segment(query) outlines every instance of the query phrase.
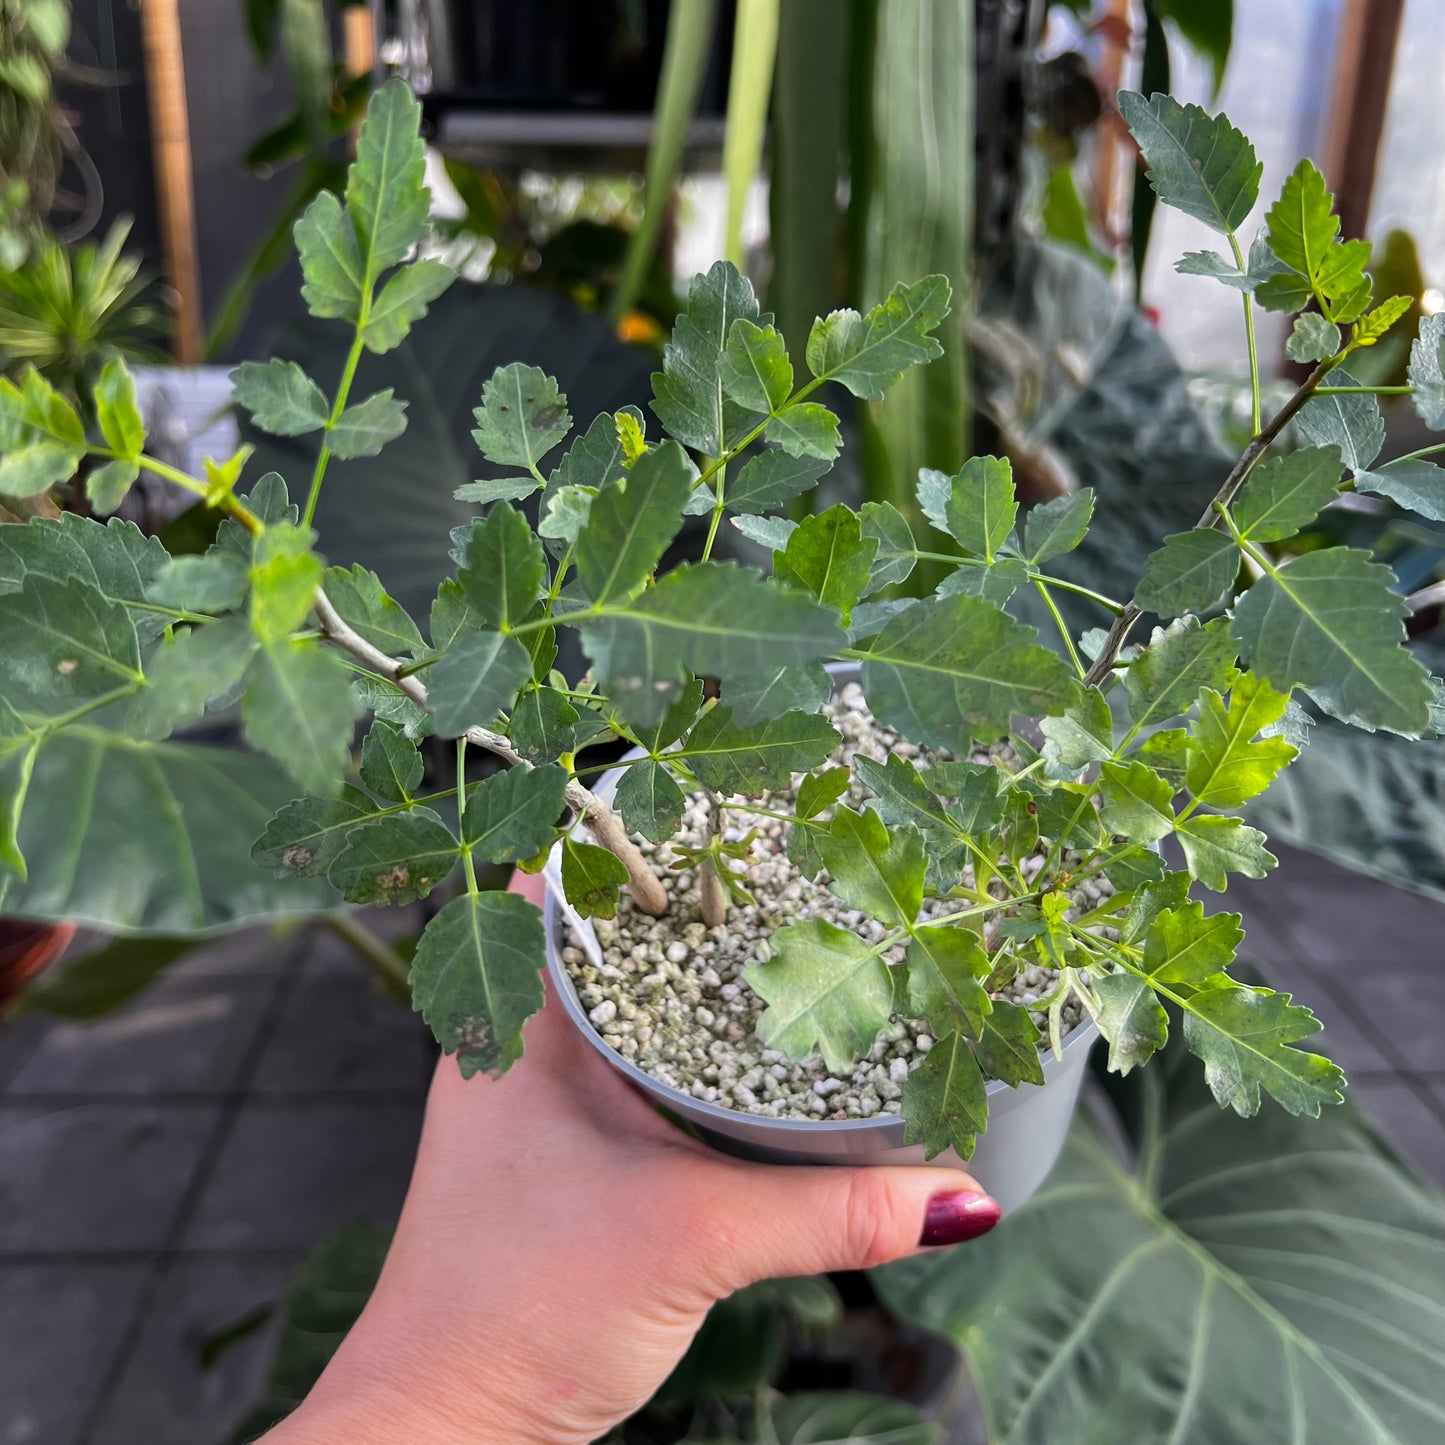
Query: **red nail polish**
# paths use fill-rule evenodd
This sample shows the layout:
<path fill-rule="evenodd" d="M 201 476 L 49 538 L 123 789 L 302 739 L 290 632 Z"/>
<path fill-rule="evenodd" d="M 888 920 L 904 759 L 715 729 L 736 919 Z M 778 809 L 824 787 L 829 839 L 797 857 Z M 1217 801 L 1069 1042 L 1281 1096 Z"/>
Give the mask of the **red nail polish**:
<path fill-rule="evenodd" d="M 929 1200 L 920 1246 L 946 1246 L 976 1238 L 992 1230 L 1001 1219 L 1001 1209 L 997 1201 L 980 1191 L 962 1190 L 938 1193 Z"/>

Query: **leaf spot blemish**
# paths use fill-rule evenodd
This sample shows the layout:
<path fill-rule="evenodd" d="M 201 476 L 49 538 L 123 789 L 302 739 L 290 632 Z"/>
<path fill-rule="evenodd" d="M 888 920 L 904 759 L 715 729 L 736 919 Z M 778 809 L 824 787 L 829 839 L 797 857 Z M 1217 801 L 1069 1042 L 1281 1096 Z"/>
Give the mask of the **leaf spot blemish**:
<path fill-rule="evenodd" d="M 309 867 L 313 860 L 313 854 L 311 850 L 299 845 L 291 845 L 284 849 L 282 856 L 282 861 L 285 867 L 301 870 Z"/>
<path fill-rule="evenodd" d="M 76 672 L 79 666 L 78 660 L 73 658 L 64 658 L 59 661 L 57 665 L 57 671 L 64 676 L 68 676 Z"/>

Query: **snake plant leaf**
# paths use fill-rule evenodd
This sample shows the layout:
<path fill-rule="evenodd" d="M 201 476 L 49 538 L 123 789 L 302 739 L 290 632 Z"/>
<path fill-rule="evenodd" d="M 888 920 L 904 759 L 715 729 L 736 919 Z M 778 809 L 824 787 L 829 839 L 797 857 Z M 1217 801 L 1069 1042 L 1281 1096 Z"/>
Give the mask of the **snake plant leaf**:
<path fill-rule="evenodd" d="M 1286 358 L 1301 363 L 1322 361 L 1336 354 L 1342 345 L 1341 333 L 1338 327 L 1317 312 L 1307 312 L 1298 316 L 1285 346 Z"/>
<path fill-rule="evenodd" d="M 1059 781 L 1073 778 L 1091 764 L 1111 758 L 1114 750 L 1112 713 L 1107 701 L 1097 687 L 1090 686 L 1082 690 L 1079 700 L 1058 716 L 1042 719 L 1039 727 L 1045 739 L 1043 750 L 1046 776 Z"/>
<path fill-rule="evenodd" d="M 720 678 L 725 692 L 729 683 L 784 667 L 822 660 L 844 645 L 835 615 L 798 591 L 773 583 L 731 563 L 710 562 L 679 566 L 633 601 L 583 625 L 583 646 L 596 665 L 600 686 L 629 719 L 643 726 L 657 721 L 689 675 L 711 675 Z"/>
<path fill-rule="evenodd" d="M 1140 844 L 1156 841 L 1173 831 L 1175 824 L 1172 802 L 1174 790 L 1170 783 L 1143 762 L 1104 762 L 1099 788 L 1102 801 L 1100 811 L 1101 820 L 1110 831 Z"/>
<path fill-rule="evenodd" d="M 783 339 L 774 326 L 760 326 L 744 317 L 739 317 L 731 326 L 718 366 L 720 379 L 727 395 L 745 410 L 762 414 L 777 412 L 787 403 L 793 389 L 793 370 Z"/>
<path fill-rule="evenodd" d="M 375 819 L 352 828 L 328 870 L 328 878 L 349 903 L 400 906 L 426 896 L 454 870 L 460 858 L 459 841 L 431 808 L 421 807 Z"/>
<path fill-rule="evenodd" d="M 512 711 L 508 726 L 508 734 L 513 746 L 522 757 L 531 763 L 554 762 L 563 754 L 573 752 L 578 745 L 577 728 L 581 715 L 564 693 L 550 686 L 538 686 L 523 692 Z"/>
<path fill-rule="evenodd" d="M 909 926 L 915 921 L 922 903 L 925 870 L 924 835 L 915 827 L 907 824 L 890 829 L 875 811 L 837 808 L 828 829 L 814 839 L 830 878 L 829 889 L 847 904 L 891 927 Z"/>
<path fill-rule="evenodd" d="M 224 552 L 207 555 L 180 555 L 167 562 L 147 589 L 147 600 L 158 606 L 212 615 L 238 610 L 244 602 L 250 585 L 247 570 L 239 560 Z"/>
<path fill-rule="evenodd" d="M 721 795 L 741 794 L 756 796 L 770 790 L 783 790 L 789 785 L 793 774 L 810 772 L 839 745 L 839 734 L 825 717 L 796 710 L 747 726 L 738 726 L 727 707 L 716 706 L 705 711 L 692 728 L 680 753 L 701 783 Z"/>
<path fill-rule="evenodd" d="M 859 398 L 878 401 L 909 367 L 929 362 L 944 354 L 941 344 L 931 334 L 949 313 L 951 289 L 945 275 L 930 275 L 912 283 L 897 283 L 887 297 L 861 316 L 854 310 L 839 310 L 813 322 L 806 349 L 807 363 L 815 378 L 838 382 Z"/>
<path fill-rule="evenodd" d="M 986 1077 L 1003 1081 L 1012 1087 L 1025 1082 L 1040 1085 L 1045 1081 L 1038 1049 L 1039 1031 L 1025 1008 L 1004 1000 L 995 999 L 974 1052 Z"/>
<path fill-rule="evenodd" d="M 470 631 L 462 635 L 426 673 L 428 705 L 440 736 L 457 737 L 472 726 L 488 726 L 504 711 L 511 707 L 519 690 L 532 676 L 532 662 L 518 638 L 489 631 Z"/>
<path fill-rule="evenodd" d="M 1306 447 L 1262 463 L 1249 474 L 1233 507 L 1234 521 L 1246 539 L 1260 543 L 1288 539 L 1308 525 L 1339 492 L 1341 469 L 1340 453 L 1334 445 Z"/>
<path fill-rule="evenodd" d="M 306 792 L 325 797 L 336 796 L 350 752 L 356 708 L 348 671 L 337 655 L 312 640 L 293 640 L 265 641 L 247 669 L 242 707 L 242 726 L 248 742 L 278 760 Z"/>
<path fill-rule="evenodd" d="M 378 816 L 386 807 L 355 788 L 343 787 L 340 797 L 330 798 L 307 796 L 293 799 L 275 812 L 251 848 L 252 862 L 271 871 L 276 878 L 314 878 L 324 876 L 344 846 L 349 833 L 357 826 Z"/>
<path fill-rule="evenodd" d="M 137 634 L 125 607 L 83 581 L 62 581 L 41 573 L 28 573 L 17 590 L 0 595 L 0 675 L 12 703 L 22 697 L 73 701 L 94 698 L 122 687 L 138 685 L 143 679 Z"/>
<path fill-rule="evenodd" d="M 470 615 L 470 626 L 492 630 L 504 630 L 525 620 L 540 597 L 547 566 L 544 551 L 525 516 L 507 503 L 500 503 L 457 533 L 454 556 L 459 565 L 458 578 Z"/>
<path fill-rule="evenodd" d="M 725 495 L 727 507 L 736 513 L 758 515 L 777 507 L 810 489 L 829 468 L 828 459 L 809 455 L 794 456 L 780 448 L 768 448 L 751 457 L 742 467 L 735 479 L 729 478 Z"/>
<path fill-rule="evenodd" d="M 853 933 L 818 918 L 793 922 L 776 931 L 771 938 L 772 955 L 767 961 L 747 967 L 746 982 L 768 1004 L 757 1024 L 758 1036 L 767 1047 L 778 1049 L 797 1062 L 819 1050 L 829 1070 L 848 1069 L 871 1048 L 880 1030 L 888 1024 L 892 1009 L 892 979 L 877 950 Z"/>
<path fill-rule="evenodd" d="M 1239 818 L 1195 814 L 1176 823 L 1176 831 L 1183 849 L 1189 874 L 1216 893 L 1226 891 L 1228 873 L 1235 872 L 1250 878 L 1262 878 L 1278 861 L 1264 846 L 1266 836 L 1258 830 L 1243 824 Z"/>
<path fill-rule="evenodd" d="M 348 170 L 345 198 L 348 218 L 353 223 L 366 276 L 374 280 L 381 271 L 401 261 L 422 238 L 428 225 L 430 194 L 425 184 L 425 147 L 421 137 L 421 106 L 404 80 L 396 76 L 373 93 L 358 135 L 355 161 Z"/>
<path fill-rule="evenodd" d="M 819 712 L 833 693 L 833 681 L 821 661 L 798 666 L 789 666 L 734 683 L 728 688 L 727 698 L 735 723 L 746 726 L 796 710 L 808 713 Z"/>
<path fill-rule="evenodd" d="M 1408 735 L 1421 733 L 1427 725 L 1432 692 L 1427 669 L 1402 646 L 1406 601 L 1392 590 L 1395 574 L 1362 551 L 1339 546 L 1307 554 L 1260 580 L 1237 602 L 1232 628 L 1251 667 L 1279 691 L 1303 686 L 1330 714 L 1368 730 L 1383 729 Z"/>
<path fill-rule="evenodd" d="M 874 641 L 862 665 L 862 686 L 878 719 L 929 745 L 965 753 L 973 739 L 1003 736 L 1014 713 L 1057 715 L 1078 699 L 1078 684 L 1060 656 L 1034 642 L 1037 632 L 980 599 L 960 595 L 920 601 L 892 619 Z"/>
<path fill-rule="evenodd" d="M 1083 541 L 1093 514 L 1095 495 L 1092 488 L 1085 487 L 1033 507 L 1025 519 L 1023 551 L 1031 564 L 1036 565 L 1076 549 Z"/>
<path fill-rule="evenodd" d="M 255 425 L 274 435 L 289 436 L 302 435 L 322 429 L 328 422 L 331 408 L 324 393 L 296 362 L 273 357 L 265 363 L 244 362 L 230 373 L 234 402 L 249 412 Z"/>
<path fill-rule="evenodd" d="M 1196 105 L 1181 105 L 1167 94 L 1157 93 L 1147 98 L 1137 92 L 1121 91 L 1118 97 L 1119 110 L 1144 155 L 1149 182 L 1161 201 L 1195 218 L 1220 235 L 1229 235 L 1241 225 L 1256 204 L 1262 168 L 1249 141 L 1222 115 L 1210 116 Z"/>
<path fill-rule="evenodd" d="M 958 475 L 950 479 L 944 503 L 945 529 L 967 553 L 990 560 L 1010 536 L 1017 516 L 1017 504 L 1011 466 L 1007 459 L 986 456 L 971 458 Z M 926 475 L 932 484 L 935 473 L 920 473 L 919 498 L 922 503 Z"/>
<path fill-rule="evenodd" d="M 564 809 L 568 772 L 553 762 L 533 768 L 517 767 L 505 768 L 480 782 L 468 798 L 462 820 L 462 840 L 479 856 L 496 863 L 517 863 L 535 856 L 554 839 Z"/>
<path fill-rule="evenodd" d="M 686 798 L 677 782 L 662 764 L 650 759 L 630 764 L 619 781 L 613 800 L 628 830 L 640 834 L 654 843 L 663 843 L 674 837 L 682 821 Z"/>
<path fill-rule="evenodd" d="M 391 388 L 386 388 L 346 407 L 326 432 L 326 444 L 337 458 L 344 460 L 377 455 L 386 445 L 403 434 L 407 426 L 406 402 L 396 399 Z"/>
<path fill-rule="evenodd" d="M 826 606 L 838 612 L 846 626 L 851 610 L 869 588 L 877 545 L 873 538 L 864 536 L 860 517 L 841 503 L 823 512 L 805 516 L 789 537 L 785 546 L 774 555 L 774 576 L 783 581 L 800 585 Z"/>
<path fill-rule="evenodd" d="M 1283 720 L 1290 699 L 1255 674 L 1241 674 L 1231 690 L 1227 704 L 1218 692 L 1208 688 L 1201 693 L 1198 716 L 1191 727 L 1185 783 L 1196 800 L 1207 807 L 1226 810 L 1234 809 L 1263 792 L 1281 770 L 1297 756 L 1299 750 L 1282 736 L 1260 736 Z"/>
<path fill-rule="evenodd" d="M 1385 496 L 1400 506 L 1434 521 L 1445 521 L 1445 468 L 1423 458 L 1409 458 L 1391 462 L 1377 468 L 1357 470 L 1354 475 L 1355 490 Z"/>
<path fill-rule="evenodd" d="M 1371 395 L 1347 393 L 1312 397 L 1298 413 L 1297 424 L 1308 440 L 1318 446 L 1338 448 L 1344 466 L 1353 471 L 1368 468 L 1380 453 L 1385 440 L 1385 423 L 1378 399 Z M 1330 384 L 1341 386 L 1358 385 L 1357 379 L 1340 367 L 1330 373 Z"/>
<path fill-rule="evenodd" d="M 411 262 L 390 277 L 372 303 L 362 334 L 363 342 L 370 352 L 381 354 L 393 349 L 407 337 L 413 325 L 427 314 L 429 305 L 447 290 L 456 277 L 456 271 L 436 258 L 422 258 Z"/>
<path fill-rule="evenodd" d="M 400 605 L 387 593 L 376 574 L 355 563 L 351 568 L 329 567 L 323 574 L 323 586 L 328 599 L 344 621 L 369 642 L 389 654 L 416 657 L 424 655 L 428 650 L 416 624 Z"/>
<path fill-rule="evenodd" d="M 794 458 L 814 458 L 830 464 L 841 449 L 842 442 L 837 416 L 823 404 L 812 402 L 798 402 L 770 418 L 764 433 L 765 439 L 780 446 L 784 453 Z"/>
<path fill-rule="evenodd" d="M 561 871 L 564 891 L 568 904 L 583 918 L 600 917 L 606 919 L 615 917 L 620 900 L 621 889 L 628 881 L 628 870 L 615 855 L 606 849 L 574 840 L 569 834 L 562 837 L 562 854 Z"/>
<path fill-rule="evenodd" d="M 766 327 L 772 318 L 761 314 L 751 284 L 730 262 L 718 261 L 705 273 L 693 277 L 685 306 L 664 349 L 662 371 L 654 374 L 652 409 L 669 435 L 684 446 L 710 457 L 720 457 L 726 441 L 757 423 L 758 414 L 728 399 L 723 385 L 722 358 L 734 324 L 740 319 Z"/>
<path fill-rule="evenodd" d="M 556 381 L 535 366 L 513 363 L 497 368 L 483 387 L 481 405 L 473 411 L 477 426 L 471 434 L 482 454 L 493 462 L 535 471 L 540 461 L 568 435 L 572 425 L 566 397 L 559 392 Z"/>
<path fill-rule="evenodd" d="M 910 1011 L 929 1022 L 938 1038 L 950 1032 L 969 1040 L 978 1040 L 993 1006 L 982 981 L 991 971 L 991 961 L 978 935 L 962 927 L 924 925 L 915 930 L 906 955 L 907 994 Z"/>
<path fill-rule="evenodd" d="M 623 601 L 637 591 L 653 573 L 681 525 L 682 513 L 696 474 L 681 446 L 670 440 L 640 456 L 624 476 L 602 488 L 591 503 L 586 522 L 578 532 L 576 557 L 579 576 L 589 598 L 599 607 Z"/>
<path fill-rule="evenodd" d="M 425 927 L 417 946 L 410 977 L 414 1009 L 421 1012 L 445 1054 L 455 1054 L 463 1077 L 504 1072 L 523 1055 L 522 1025 L 544 1005 L 541 970 L 545 957 L 545 938 L 540 909 L 513 892 L 466 893 L 448 903 Z"/>
<path fill-rule="evenodd" d="M 968 1044 L 956 1031 L 939 1038 L 904 1083 L 901 1103 L 905 1144 L 923 1144 L 925 1159 L 931 1159 L 951 1148 L 963 1160 L 971 1158 L 977 1135 L 986 1127 L 988 1118 L 986 1086 L 979 1064 Z"/>
<path fill-rule="evenodd" d="M 1132 974 L 1118 973 L 1094 980 L 1093 989 L 1098 1005 L 1095 1020 L 1101 1034 L 1109 1045 L 1107 1068 L 1123 1076 L 1149 1060 L 1168 1041 L 1168 1017 L 1156 994 L 1147 981 Z"/>
<path fill-rule="evenodd" d="M 84 428 L 72 405 L 30 365 L 26 367 L 18 387 L 10 378 L 0 377 L 0 495 L 30 497 L 74 475 L 85 450 Z"/>
<path fill-rule="evenodd" d="M 366 287 L 366 272 L 354 226 L 335 194 L 324 190 L 318 193 L 293 228 L 303 277 L 301 293 L 312 316 L 356 323 L 360 319 Z"/>
<path fill-rule="evenodd" d="M 859 511 L 863 537 L 875 539 L 877 545 L 874 555 L 872 573 L 866 590 L 870 594 L 886 586 L 902 583 L 911 575 L 916 561 L 916 543 L 907 517 L 888 501 L 864 502 Z"/>
<path fill-rule="evenodd" d="M 1224 692 L 1232 682 L 1238 647 L 1230 633 L 1228 620 L 1221 618 L 1203 625 L 1193 616 L 1175 620 L 1166 629 L 1155 629 L 1149 644 L 1128 671 L 1126 686 L 1132 720 L 1141 732 L 1188 711 L 1205 686 Z"/>
<path fill-rule="evenodd" d="M 1188 611 L 1202 611 L 1214 605 L 1234 583 L 1239 567 L 1239 553 L 1233 540 L 1221 532 L 1198 528 L 1166 536 L 1163 545 L 1146 559 L 1143 572 L 1134 597 L 1141 607 L 1165 617 L 1172 617 Z"/>
<path fill-rule="evenodd" d="M 1445 429 L 1445 368 L 1442 364 L 1441 349 L 1445 339 L 1445 312 L 1420 318 L 1418 336 L 1412 343 L 1407 372 L 1409 382 L 1414 388 L 1410 403 L 1425 425 L 1433 430 Z"/>
<path fill-rule="evenodd" d="M 423 778 L 424 765 L 415 743 L 407 737 L 403 729 L 384 719 L 376 719 L 363 741 L 360 768 L 361 783 L 372 793 L 389 802 L 409 802 Z"/>
<path fill-rule="evenodd" d="M 145 687 L 124 703 L 117 727 L 135 737 L 153 740 L 163 739 L 180 728 L 200 720 L 212 701 L 230 694 L 240 682 L 259 644 L 242 618 L 231 618 L 169 634 L 145 662 Z"/>

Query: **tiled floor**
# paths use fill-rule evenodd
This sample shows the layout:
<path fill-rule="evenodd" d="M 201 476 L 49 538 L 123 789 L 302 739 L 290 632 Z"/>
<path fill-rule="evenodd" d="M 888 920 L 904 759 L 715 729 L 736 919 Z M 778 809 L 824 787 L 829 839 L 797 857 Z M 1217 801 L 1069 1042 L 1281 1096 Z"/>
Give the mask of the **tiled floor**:
<path fill-rule="evenodd" d="M 222 1445 L 258 1394 L 273 1337 L 268 1329 L 249 1337 L 203 1370 L 198 1349 L 209 1334 L 278 1296 L 291 1267 L 325 1232 L 352 1218 L 392 1219 L 399 1205 L 415 1144 L 432 1049 L 416 1017 L 375 991 L 361 965 L 329 934 L 305 933 L 280 944 L 256 931 L 222 941 L 191 958 L 124 1010 L 92 1026 L 49 1025 L 27 1018 L 0 1030 L 0 1445 Z M 1325 1020 L 1324 1046 L 1345 1065 L 1357 1100 L 1419 1168 L 1445 1185 L 1445 906 L 1347 875 L 1303 853 L 1281 850 L 1282 867 L 1267 885 L 1232 889 L 1228 903 L 1246 914 L 1246 955 Z"/>

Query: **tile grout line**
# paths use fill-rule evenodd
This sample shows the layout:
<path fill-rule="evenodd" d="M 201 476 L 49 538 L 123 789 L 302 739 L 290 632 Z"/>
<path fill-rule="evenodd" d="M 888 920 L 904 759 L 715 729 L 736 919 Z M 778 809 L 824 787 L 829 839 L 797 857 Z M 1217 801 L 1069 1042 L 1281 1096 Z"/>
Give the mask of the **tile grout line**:
<path fill-rule="evenodd" d="M 303 949 L 311 942 L 312 930 L 308 927 L 299 934 L 274 985 L 270 999 L 223 1102 L 217 1121 L 204 1145 L 180 1198 L 164 1241 L 151 1255 L 151 1266 L 138 1292 L 127 1325 L 73 1439 L 73 1445 L 90 1445 L 111 1400 L 124 1379 L 173 1262 L 236 1121 L 266 1049 L 274 1035 L 284 1009 L 301 975 Z"/>

